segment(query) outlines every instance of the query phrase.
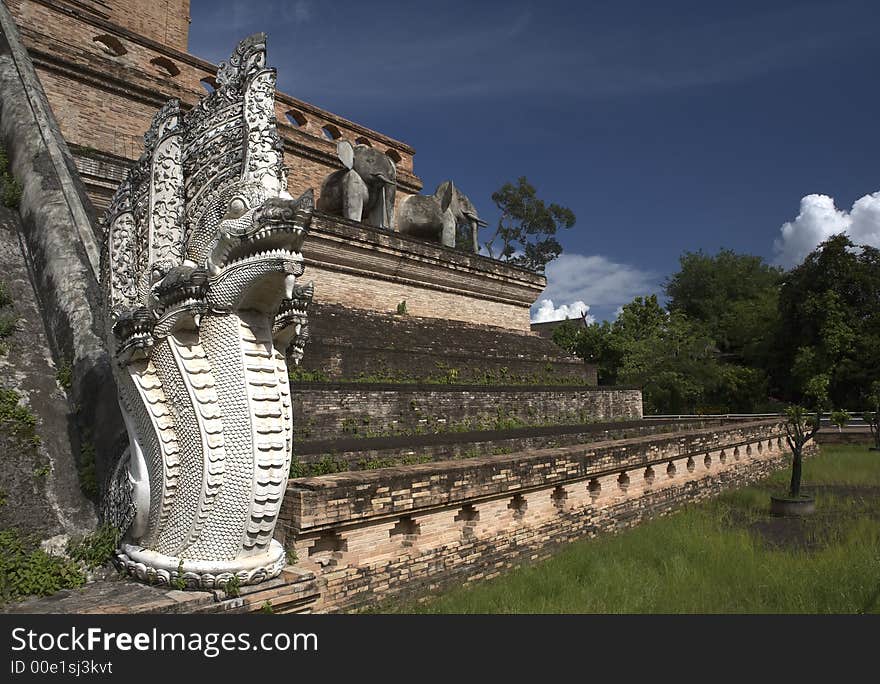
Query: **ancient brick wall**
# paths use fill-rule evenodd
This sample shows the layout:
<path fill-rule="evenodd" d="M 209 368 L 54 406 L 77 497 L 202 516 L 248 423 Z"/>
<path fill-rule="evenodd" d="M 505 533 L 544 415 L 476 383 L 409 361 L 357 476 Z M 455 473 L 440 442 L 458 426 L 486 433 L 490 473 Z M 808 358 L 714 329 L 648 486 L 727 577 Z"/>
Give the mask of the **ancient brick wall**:
<path fill-rule="evenodd" d="M 487 430 L 508 424 L 530 425 L 571 424 L 617 420 L 636 420 L 642 417 L 641 391 L 637 389 L 615 389 L 572 386 L 492 386 L 394 385 L 294 383 L 292 394 L 297 437 L 314 440 L 444 431 Z"/>
<path fill-rule="evenodd" d="M 279 533 L 299 559 L 298 568 L 317 572 L 322 594 L 315 608 L 322 611 L 349 610 L 374 604 L 386 598 L 491 577 L 517 562 L 546 558 L 557 545 L 602 532 L 617 530 L 648 518 L 764 477 L 785 464 L 787 453 L 782 422 L 771 420 L 671 434 L 483 458 L 299 479 L 289 482 Z"/>

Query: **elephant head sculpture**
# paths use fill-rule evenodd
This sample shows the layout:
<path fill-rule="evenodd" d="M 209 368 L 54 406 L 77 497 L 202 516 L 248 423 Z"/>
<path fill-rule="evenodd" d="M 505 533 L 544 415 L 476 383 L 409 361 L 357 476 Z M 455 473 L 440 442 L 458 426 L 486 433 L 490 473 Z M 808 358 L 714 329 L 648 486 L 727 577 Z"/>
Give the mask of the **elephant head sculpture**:
<path fill-rule="evenodd" d="M 478 252 L 477 234 L 479 227 L 488 225 L 480 219 L 474 206 L 467 196 L 460 192 L 450 180 L 440 184 L 433 195 L 412 195 L 402 202 L 398 214 L 397 228 L 399 232 L 416 237 L 438 241 L 444 246 L 455 247 L 457 234 L 461 227 L 470 230 L 474 254 Z"/>
<path fill-rule="evenodd" d="M 361 144 L 353 145 L 344 139 L 337 144 L 337 155 L 345 168 L 332 173 L 324 180 L 316 207 L 321 211 L 356 221 L 363 221 L 380 228 L 391 229 L 394 223 L 394 208 L 396 188 L 396 168 L 392 158 L 368 145 Z"/>

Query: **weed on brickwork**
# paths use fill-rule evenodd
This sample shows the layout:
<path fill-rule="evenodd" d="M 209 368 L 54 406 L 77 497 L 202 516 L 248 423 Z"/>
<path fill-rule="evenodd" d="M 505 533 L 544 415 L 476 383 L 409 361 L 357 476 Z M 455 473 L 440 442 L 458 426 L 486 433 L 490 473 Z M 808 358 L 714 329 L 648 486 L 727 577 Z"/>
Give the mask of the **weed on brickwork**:
<path fill-rule="evenodd" d="M 876 454 L 861 446 L 825 446 L 822 455 L 804 462 L 804 483 L 817 495 L 817 516 L 803 519 L 770 518 L 767 511 L 769 496 L 785 484 L 787 473 L 782 471 L 755 485 L 726 493 L 714 501 L 694 505 L 615 535 L 570 544 L 549 560 L 515 569 L 497 578 L 448 591 L 422 604 L 386 604 L 377 610 L 387 612 L 474 613 L 880 613 L 880 576 L 876 570 L 880 553 L 880 472 Z"/>
<path fill-rule="evenodd" d="M 0 387 L 0 428 L 7 434 L 14 437 L 22 443 L 31 446 L 37 446 L 40 441 L 35 431 L 37 419 L 30 409 L 21 403 L 21 395 L 13 389 Z"/>
<path fill-rule="evenodd" d="M 66 551 L 69 557 L 75 561 L 83 563 L 87 568 L 92 569 L 105 565 L 112 559 L 120 538 L 119 530 L 109 525 L 104 525 L 94 532 L 81 538 L 72 540 L 67 544 Z"/>
<path fill-rule="evenodd" d="M 69 559 L 50 555 L 41 550 L 36 538 L 26 536 L 13 529 L 0 530 L 0 603 L 18 600 L 31 595 L 48 596 L 60 590 L 82 586 L 85 582 L 85 576 L 76 562 Z"/>
<path fill-rule="evenodd" d="M 236 598 L 240 596 L 240 591 L 241 583 L 239 578 L 236 574 L 231 577 L 222 584 L 222 588 L 227 598 Z"/>
<path fill-rule="evenodd" d="M 331 454 L 325 454 L 318 460 L 311 462 L 302 462 L 296 459 L 292 460 L 289 474 L 291 478 L 309 477 L 326 475 L 355 470 L 372 470 L 391 467 L 396 467 L 426 463 L 434 460 L 429 456 L 411 454 L 402 456 L 365 458 L 352 462 L 340 459 Z"/>

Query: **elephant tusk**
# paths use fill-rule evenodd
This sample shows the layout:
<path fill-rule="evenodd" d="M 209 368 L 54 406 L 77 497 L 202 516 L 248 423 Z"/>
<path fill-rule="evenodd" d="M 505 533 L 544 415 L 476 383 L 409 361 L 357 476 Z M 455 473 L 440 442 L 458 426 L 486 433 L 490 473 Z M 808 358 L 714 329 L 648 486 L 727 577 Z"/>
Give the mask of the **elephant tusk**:
<path fill-rule="evenodd" d="M 465 215 L 468 220 L 473 221 L 480 227 L 484 227 L 488 226 L 487 222 L 483 221 L 476 215 L 472 213 L 465 212 Z"/>

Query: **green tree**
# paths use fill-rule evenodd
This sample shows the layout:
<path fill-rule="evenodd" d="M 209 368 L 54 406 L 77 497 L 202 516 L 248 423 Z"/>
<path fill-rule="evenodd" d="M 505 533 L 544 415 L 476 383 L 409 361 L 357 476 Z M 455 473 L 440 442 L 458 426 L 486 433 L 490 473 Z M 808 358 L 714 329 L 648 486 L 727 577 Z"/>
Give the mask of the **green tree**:
<path fill-rule="evenodd" d="M 645 413 L 673 413 L 694 412 L 700 409 L 720 381 L 720 372 L 715 345 L 702 326 L 694 323 L 681 313 L 668 313 L 659 303 L 655 295 L 638 297 L 624 307 L 615 321 L 578 328 L 571 325 L 562 325 L 554 331 L 554 340 L 572 353 L 597 366 L 600 384 L 630 384 L 642 387 Z"/>
<path fill-rule="evenodd" d="M 642 386 L 645 413 L 694 413 L 700 410 L 709 395 L 720 379 L 720 371 L 715 344 L 703 327 L 677 312 L 669 313 L 659 306 L 656 295 L 637 299 L 623 307 L 622 313 L 614 324 L 622 353 L 618 381 L 624 384 Z"/>
<path fill-rule="evenodd" d="M 491 196 L 501 213 L 495 234 L 484 244 L 490 256 L 539 272 L 543 272 L 547 264 L 561 254 L 563 248 L 555 237 L 558 230 L 571 228 L 577 220 L 572 209 L 553 203 L 549 204 L 537 197 L 537 191 L 523 175 L 515 184 L 507 182 Z M 495 242 L 500 240 L 500 250 L 496 257 Z"/>
<path fill-rule="evenodd" d="M 666 280 L 665 287 L 670 311 L 678 311 L 697 321 L 701 321 L 717 344 L 722 359 L 728 363 L 735 363 L 754 369 L 767 369 L 771 362 L 773 343 L 779 323 L 778 294 L 784 271 L 765 263 L 761 257 L 737 253 L 724 249 L 712 256 L 699 252 L 685 252 L 680 259 L 680 270 Z"/>
<path fill-rule="evenodd" d="M 588 325 L 576 324 L 571 321 L 567 321 L 553 330 L 553 341 L 561 347 L 581 358 L 587 363 L 596 366 L 599 385 L 616 385 L 623 352 L 618 342 L 619 336 L 615 334 L 612 324 L 606 321 Z"/>
<path fill-rule="evenodd" d="M 805 407 L 794 405 L 788 408 L 786 412 L 786 439 L 793 455 L 791 476 L 788 495 L 792 498 L 799 498 L 802 476 L 802 465 L 804 448 L 820 429 L 820 416 L 818 410 L 814 415 L 810 415 Z"/>
<path fill-rule="evenodd" d="M 856 246 L 843 234 L 828 239 L 809 255 L 802 264 L 787 274 L 781 286 L 779 303 L 780 327 L 775 341 L 778 351 L 773 370 L 775 384 L 796 401 L 802 400 L 807 383 L 820 375 L 826 378 L 830 401 L 837 406 L 856 406 L 867 393 L 872 380 L 880 374 L 880 250 L 869 246 Z"/>

